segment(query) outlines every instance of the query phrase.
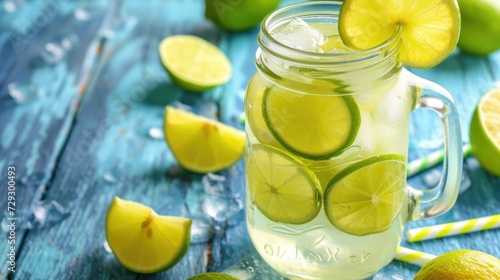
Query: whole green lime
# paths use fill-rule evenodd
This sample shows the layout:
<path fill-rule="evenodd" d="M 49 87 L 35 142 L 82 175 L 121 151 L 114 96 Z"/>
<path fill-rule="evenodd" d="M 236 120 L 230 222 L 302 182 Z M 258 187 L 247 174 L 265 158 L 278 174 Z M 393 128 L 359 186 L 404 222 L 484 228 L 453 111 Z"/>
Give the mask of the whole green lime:
<path fill-rule="evenodd" d="M 463 250 L 454 250 L 443 254 L 426 263 L 417 273 L 414 278 L 414 280 L 453 280 L 476 279 L 474 280 L 500 279 L 500 259 L 497 258 L 489 254 L 479 251 L 462 249 Z"/>
<path fill-rule="evenodd" d="M 205 272 L 207 273 L 198 274 L 188 279 L 189 280 L 237 280 L 239 279 L 235 277 L 227 274 L 214 272 Z"/>
<path fill-rule="evenodd" d="M 240 31 L 252 28 L 261 22 L 267 14 L 276 9 L 280 1 L 278 0 L 205 0 L 205 16 L 216 24 L 222 28 L 232 31 Z"/>
<path fill-rule="evenodd" d="M 487 55 L 499 49 L 500 49 L 500 0 L 458 0 L 462 21 L 460 37 L 457 45 L 464 52 L 476 55 Z"/>

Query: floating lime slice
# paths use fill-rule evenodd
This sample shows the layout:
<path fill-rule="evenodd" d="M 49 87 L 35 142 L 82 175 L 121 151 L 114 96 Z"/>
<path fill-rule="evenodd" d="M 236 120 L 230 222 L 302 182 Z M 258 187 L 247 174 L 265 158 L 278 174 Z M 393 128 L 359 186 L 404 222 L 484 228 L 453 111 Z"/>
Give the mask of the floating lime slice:
<path fill-rule="evenodd" d="M 404 156 L 391 154 L 370 158 L 351 165 L 335 175 L 326 188 L 324 195 L 324 204 L 327 217 L 334 226 L 347 233 L 360 236 L 384 231 L 389 228 L 393 221 L 400 211 L 405 197 L 406 174 Z"/>
<path fill-rule="evenodd" d="M 315 160 L 326 159 L 339 154 L 353 143 L 360 125 L 360 114 L 357 104 L 351 96 L 335 94 L 307 94 L 290 91 L 280 87 L 274 87 L 264 93 L 263 105 L 263 113 L 265 121 L 270 131 L 280 143 L 292 153 L 306 158 Z"/>
<path fill-rule="evenodd" d="M 249 155 L 246 160 L 247 167 L 247 181 L 250 189 L 252 201 L 256 204 L 257 208 L 268 218 L 273 221 L 294 224 L 303 224 L 313 219 L 319 212 L 321 205 L 321 192 L 319 184 L 314 174 L 289 155 L 275 148 L 265 145 L 255 144 L 250 147 Z"/>

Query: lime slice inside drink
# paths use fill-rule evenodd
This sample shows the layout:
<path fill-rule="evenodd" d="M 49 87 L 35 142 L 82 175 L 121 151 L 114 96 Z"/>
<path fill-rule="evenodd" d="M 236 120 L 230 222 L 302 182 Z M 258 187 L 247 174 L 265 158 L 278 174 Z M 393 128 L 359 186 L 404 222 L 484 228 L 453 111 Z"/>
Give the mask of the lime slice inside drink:
<path fill-rule="evenodd" d="M 294 154 L 309 159 L 317 160 L 326 159 L 341 153 L 355 140 L 360 124 L 360 113 L 357 105 L 352 96 L 346 95 L 333 94 L 306 94 L 287 90 L 276 86 L 264 93 L 262 108 L 264 119 L 269 129 L 281 145 Z"/>
<path fill-rule="evenodd" d="M 268 146 L 259 144 L 255 144 L 250 147 L 251 150 L 246 160 L 247 168 L 247 179 L 253 201 L 261 212 L 269 219 L 273 221 L 294 224 L 303 224 L 313 219 L 319 212 L 321 205 L 321 192 L 319 183 L 314 174 L 300 163 L 289 155 L 275 148 Z"/>
<path fill-rule="evenodd" d="M 384 231 L 389 228 L 393 221 L 400 211 L 405 197 L 406 176 L 404 156 L 391 154 L 369 158 L 349 166 L 335 175 L 329 183 L 324 194 L 324 204 L 327 217 L 334 226 L 347 233 L 360 236 Z"/>

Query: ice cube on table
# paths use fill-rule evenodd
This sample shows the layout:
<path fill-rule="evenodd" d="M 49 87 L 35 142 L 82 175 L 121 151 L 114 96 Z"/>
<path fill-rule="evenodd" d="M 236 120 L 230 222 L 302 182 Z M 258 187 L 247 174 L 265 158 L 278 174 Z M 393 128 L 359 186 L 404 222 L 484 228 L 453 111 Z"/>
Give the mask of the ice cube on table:
<path fill-rule="evenodd" d="M 326 37 L 319 31 L 315 29 L 308 24 L 303 20 L 299 18 L 295 18 L 287 24 L 276 29 L 271 32 L 271 36 L 279 42 L 283 44 L 296 49 L 311 52 L 323 53 L 323 49 L 320 47 L 328 41 L 327 37 Z"/>

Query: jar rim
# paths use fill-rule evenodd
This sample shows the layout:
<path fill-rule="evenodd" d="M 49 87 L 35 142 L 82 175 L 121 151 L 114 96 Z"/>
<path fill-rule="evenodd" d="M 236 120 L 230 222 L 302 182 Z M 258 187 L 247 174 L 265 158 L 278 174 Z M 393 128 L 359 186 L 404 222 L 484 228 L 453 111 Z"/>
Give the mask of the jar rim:
<path fill-rule="evenodd" d="M 342 2 L 334 1 L 316 1 L 312 2 L 305 2 L 288 5 L 276 10 L 265 17 L 262 22 L 258 38 L 258 43 L 260 48 L 278 58 L 303 64 L 324 64 L 349 63 L 368 60 L 372 60 L 373 58 L 380 57 L 381 52 L 388 53 L 396 52 L 399 47 L 400 43 L 401 26 L 398 27 L 390 37 L 383 42 L 369 49 L 363 50 L 355 50 L 347 52 L 333 53 L 320 53 L 305 51 L 288 46 L 280 42 L 273 37 L 270 32 L 275 22 L 279 22 L 285 19 L 290 19 L 307 15 L 336 15 L 338 16 Z M 289 16 L 282 19 L 279 18 L 289 13 Z M 301 10 L 304 12 L 292 12 L 295 10 Z M 336 10 L 331 10 L 333 6 Z M 315 13 L 312 11 L 318 11 L 319 13 Z"/>

